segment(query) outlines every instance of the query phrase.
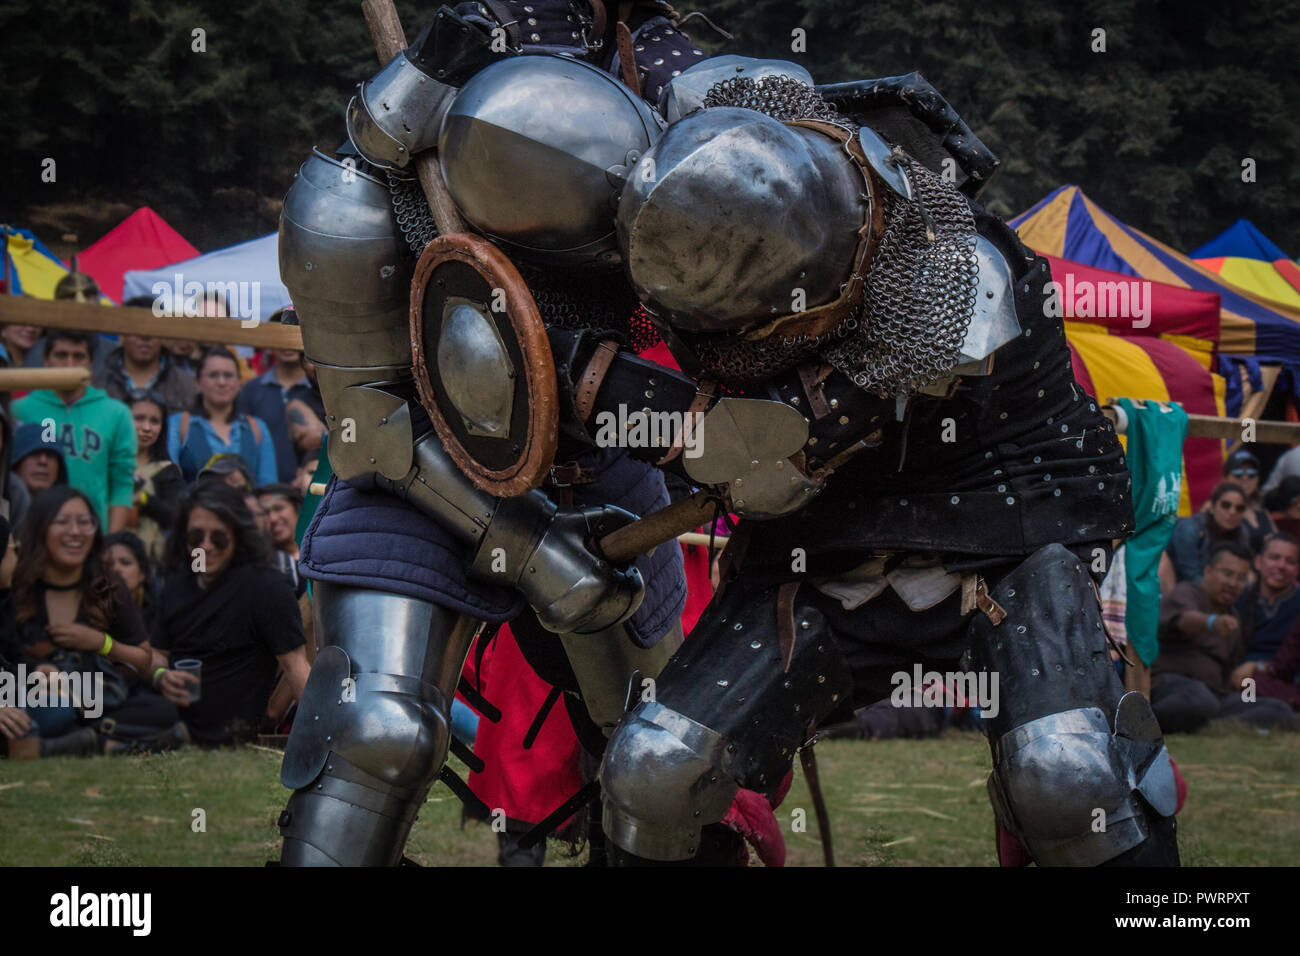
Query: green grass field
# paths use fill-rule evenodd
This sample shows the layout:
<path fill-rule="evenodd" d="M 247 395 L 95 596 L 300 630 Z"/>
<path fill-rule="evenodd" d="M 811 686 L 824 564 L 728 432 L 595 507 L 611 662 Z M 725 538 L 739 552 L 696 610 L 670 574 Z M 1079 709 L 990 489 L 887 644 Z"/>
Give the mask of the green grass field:
<path fill-rule="evenodd" d="M 278 836 L 274 824 L 288 794 L 278 783 L 279 753 L 258 748 L 215 752 L 189 751 L 150 757 L 0 761 L 0 865 L 191 865 L 258 866 L 278 855 Z M 978 734 L 951 732 L 937 740 L 873 742 L 827 741 L 816 748 L 840 865 L 873 866 L 943 865 L 982 866 L 994 864 L 991 812 L 983 785 L 990 766 L 987 748 Z M 1295 865 L 1300 842 L 1300 733 L 1262 735 L 1244 728 L 1226 728 L 1196 735 L 1169 737 L 1169 748 L 1189 784 L 1189 800 L 1179 819 L 1183 862 L 1187 865 Z M 417 823 L 406 852 L 422 865 L 495 865 L 496 847 L 492 831 L 478 823 L 462 824 L 460 802 L 439 783 Z M 816 820 L 803 776 L 798 772 L 791 793 L 778 812 L 789 850 L 788 866 L 821 866 Z M 547 865 L 572 865 L 583 860 L 564 857 L 564 845 L 552 842 Z M 206 832 L 193 831 L 194 810 L 204 810 Z M 797 810 L 805 810 L 806 832 L 792 832 Z"/>

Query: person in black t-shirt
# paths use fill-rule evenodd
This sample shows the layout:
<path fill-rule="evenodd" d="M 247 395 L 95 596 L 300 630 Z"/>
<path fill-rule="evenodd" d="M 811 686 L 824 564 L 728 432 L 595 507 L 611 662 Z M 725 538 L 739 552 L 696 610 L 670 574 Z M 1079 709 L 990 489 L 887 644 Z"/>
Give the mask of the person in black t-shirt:
<path fill-rule="evenodd" d="M 154 678 L 165 697 L 176 703 L 195 743 L 214 747 L 254 737 L 264 714 L 278 668 L 282 666 L 295 700 L 300 697 L 309 669 L 301 620 L 291 581 L 268 563 L 268 548 L 238 490 L 220 483 L 200 482 L 184 503 L 170 542 L 171 573 L 165 582 L 153 643 L 173 662 L 190 657 L 202 661 L 199 701 L 189 702 L 189 687 L 195 676 L 173 669 L 160 669 Z"/>

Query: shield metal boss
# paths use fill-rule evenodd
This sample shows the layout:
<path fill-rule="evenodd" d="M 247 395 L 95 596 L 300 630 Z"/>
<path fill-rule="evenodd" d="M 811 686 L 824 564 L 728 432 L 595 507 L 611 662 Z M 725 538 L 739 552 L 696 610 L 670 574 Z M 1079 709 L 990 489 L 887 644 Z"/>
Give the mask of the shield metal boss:
<path fill-rule="evenodd" d="M 497 496 L 515 496 L 538 487 L 553 465 L 558 433 L 558 401 L 556 375 L 545 328 L 529 290 L 511 261 L 497 248 L 476 235 L 457 233 L 433 239 L 422 252 L 413 277 L 410 319 L 414 372 L 419 398 L 448 454 L 477 487 Z"/>

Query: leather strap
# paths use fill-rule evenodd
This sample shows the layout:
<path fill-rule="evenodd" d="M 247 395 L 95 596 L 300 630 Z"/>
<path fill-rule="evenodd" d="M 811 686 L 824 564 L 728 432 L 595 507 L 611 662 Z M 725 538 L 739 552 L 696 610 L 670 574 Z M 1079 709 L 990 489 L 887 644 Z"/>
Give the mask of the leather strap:
<path fill-rule="evenodd" d="M 743 562 L 752 533 L 753 523 L 741 520 L 727 541 L 726 547 L 719 558 L 719 583 L 714 594 L 714 599 L 720 599 L 730 582 L 732 571 L 739 569 Z"/>
<path fill-rule="evenodd" d="M 794 601 L 801 582 L 794 581 L 781 584 L 778 589 L 777 606 L 777 625 L 779 645 L 781 650 L 782 666 L 783 672 L 789 672 L 795 647 L 796 635 L 794 617 Z"/>
<path fill-rule="evenodd" d="M 863 176 L 868 198 L 868 214 L 858 233 L 859 241 L 854 257 L 854 267 L 838 298 L 831 302 L 805 311 L 782 316 L 747 334 L 745 338 L 750 341 L 761 340 L 773 334 L 786 338 L 821 335 L 838 327 L 860 302 L 867 276 L 884 228 L 884 208 L 879 198 L 886 188 L 871 168 L 859 141 L 850 129 L 828 121 L 803 119 L 788 121 L 787 125 L 811 129 L 840 142 Z"/>
<path fill-rule="evenodd" d="M 504 31 L 510 47 L 516 50 L 520 49 L 522 42 L 522 31 L 517 18 L 504 3 L 499 0 L 481 0 L 496 19 Z"/>
<path fill-rule="evenodd" d="M 685 414 L 682 428 L 670 449 L 665 456 L 655 463 L 658 468 L 676 459 L 682 452 L 686 443 L 694 433 L 696 422 L 709 407 L 714 397 L 714 383 L 703 379 L 695 397 Z"/>
<path fill-rule="evenodd" d="M 621 78 L 625 85 L 639 97 L 642 93 L 633 44 L 632 34 L 627 24 L 620 18 L 616 28 L 616 44 L 619 55 Z"/>
<path fill-rule="evenodd" d="M 833 370 L 833 366 L 823 363 L 801 365 L 796 369 L 815 419 L 820 419 L 830 414 L 831 409 L 825 397 L 823 389 L 823 383 Z"/>
<path fill-rule="evenodd" d="M 582 374 L 575 396 L 575 406 L 580 422 L 585 424 L 591 415 L 597 394 L 611 364 L 618 353 L 618 343 L 612 339 L 605 339 L 600 342 L 596 350 Z"/>
<path fill-rule="evenodd" d="M 1006 617 L 1006 611 L 991 596 L 988 592 L 986 582 L 983 577 L 978 576 L 976 586 L 976 607 L 987 616 L 994 626 L 999 625 Z"/>
<path fill-rule="evenodd" d="M 602 40 L 604 36 L 607 23 L 607 12 L 603 0 L 588 0 L 593 11 L 592 36 L 596 41 Z"/>

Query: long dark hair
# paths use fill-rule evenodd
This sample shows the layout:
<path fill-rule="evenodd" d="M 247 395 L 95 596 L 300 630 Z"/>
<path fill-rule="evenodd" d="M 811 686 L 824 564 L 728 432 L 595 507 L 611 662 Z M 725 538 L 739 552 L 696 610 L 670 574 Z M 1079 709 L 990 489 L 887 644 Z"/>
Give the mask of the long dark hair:
<path fill-rule="evenodd" d="M 107 556 L 109 549 L 116 545 L 123 546 L 130 551 L 141 571 L 141 593 L 138 598 L 141 613 L 147 624 L 152 624 L 157 602 L 156 584 L 146 547 L 139 537 L 131 531 L 122 530 L 108 535 L 104 541 L 105 564 L 108 564 Z"/>
<path fill-rule="evenodd" d="M 156 391 L 150 390 L 131 399 L 128 403 L 134 422 L 134 405 L 143 402 L 148 402 L 155 405 L 159 410 L 161 417 L 161 425 L 159 434 L 153 445 L 149 450 L 149 460 L 153 462 L 170 460 L 167 450 L 167 429 L 169 410 L 165 400 Z"/>
<path fill-rule="evenodd" d="M 212 512 L 232 533 L 234 552 L 228 570 L 244 565 L 265 566 L 270 565 L 270 550 L 251 513 L 244 502 L 245 492 L 218 481 L 203 481 L 198 483 L 183 502 L 170 538 L 167 565 L 173 571 L 188 570 L 190 566 L 190 551 L 187 539 L 189 515 L 194 509 L 200 507 Z"/>
<path fill-rule="evenodd" d="M 46 541 L 52 523 L 66 503 L 75 498 L 84 501 L 95 524 L 95 529 L 88 555 L 83 563 L 79 585 L 81 596 L 81 613 L 96 629 L 107 629 L 119 610 L 120 592 L 113 577 L 106 572 L 102 562 L 104 544 L 101 526 L 92 501 L 85 493 L 69 485 L 56 485 L 45 490 L 35 497 L 24 519 L 21 531 L 21 558 L 12 586 L 17 622 L 20 626 L 38 614 L 38 584 L 47 569 L 48 553 Z"/>

